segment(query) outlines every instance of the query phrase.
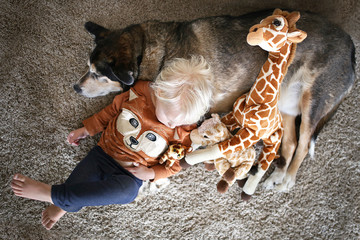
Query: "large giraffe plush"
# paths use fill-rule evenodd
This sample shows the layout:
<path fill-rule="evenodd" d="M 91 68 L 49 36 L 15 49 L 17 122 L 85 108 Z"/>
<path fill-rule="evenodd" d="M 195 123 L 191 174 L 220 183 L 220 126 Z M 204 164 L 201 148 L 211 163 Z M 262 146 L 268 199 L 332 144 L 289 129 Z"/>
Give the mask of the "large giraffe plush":
<path fill-rule="evenodd" d="M 211 159 L 228 156 L 235 151 L 242 151 L 258 142 L 259 140 L 263 140 L 264 146 L 257 165 L 257 171 L 254 175 L 250 175 L 245 184 L 243 190 L 242 198 L 247 199 L 254 193 L 256 188 L 262 177 L 275 157 L 280 145 L 283 131 L 281 114 L 277 106 L 279 95 L 280 85 L 295 54 L 296 48 L 296 44 L 301 42 L 306 38 L 307 34 L 300 30 L 296 29 L 295 24 L 300 17 L 299 11 L 290 13 L 276 9 L 271 16 L 264 19 L 258 24 L 251 27 L 246 41 L 253 46 L 259 46 L 269 52 L 268 58 L 264 64 L 256 80 L 249 93 L 245 94 L 236 100 L 233 106 L 233 111 L 223 117 L 222 121 L 227 125 L 234 129 L 240 127 L 240 129 L 231 139 L 224 141 L 209 148 L 196 151 L 186 156 L 185 161 L 191 165 Z"/>

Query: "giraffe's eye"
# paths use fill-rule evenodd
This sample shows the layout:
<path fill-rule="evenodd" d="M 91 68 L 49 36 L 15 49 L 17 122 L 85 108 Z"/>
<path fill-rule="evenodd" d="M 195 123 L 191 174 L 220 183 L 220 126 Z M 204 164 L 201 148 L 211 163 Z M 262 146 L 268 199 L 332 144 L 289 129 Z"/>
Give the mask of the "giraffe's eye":
<path fill-rule="evenodd" d="M 205 135 L 204 134 L 204 138 L 208 139 L 209 137 Z"/>
<path fill-rule="evenodd" d="M 281 21 L 277 19 L 276 18 L 273 22 L 273 24 L 277 27 L 281 26 Z"/>

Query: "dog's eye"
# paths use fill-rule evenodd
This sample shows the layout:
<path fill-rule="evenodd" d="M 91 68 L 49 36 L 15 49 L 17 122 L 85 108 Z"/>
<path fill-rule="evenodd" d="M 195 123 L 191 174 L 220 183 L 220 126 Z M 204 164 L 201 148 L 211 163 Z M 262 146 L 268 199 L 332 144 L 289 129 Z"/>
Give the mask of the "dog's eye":
<path fill-rule="evenodd" d="M 137 128 L 139 124 L 137 120 L 134 118 L 130 118 L 132 119 L 129 119 L 130 124 L 135 128 Z"/>
<path fill-rule="evenodd" d="M 150 133 L 149 132 L 146 136 L 146 138 L 150 139 L 149 140 L 154 142 L 155 140 L 156 142 L 156 136 L 154 134 Z"/>
<path fill-rule="evenodd" d="M 98 79 L 99 81 L 104 83 L 108 83 L 109 80 L 105 77 L 98 77 Z"/>

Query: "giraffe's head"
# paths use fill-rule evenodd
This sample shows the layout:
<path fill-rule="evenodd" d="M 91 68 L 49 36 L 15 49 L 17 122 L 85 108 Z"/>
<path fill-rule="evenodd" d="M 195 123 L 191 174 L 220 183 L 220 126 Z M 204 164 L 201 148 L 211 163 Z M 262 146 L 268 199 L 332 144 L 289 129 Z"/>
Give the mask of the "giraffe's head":
<path fill-rule="evenodd" d="M 224 123 L 222 123 L 218 114 L 211 114 L 212 118 L 205 120 L 201 125 L 201 126 L 196 129 L 192 130 L 190 136 L 193 146 L 194 149 L 199 146 L 210 146 L 223 141 L 230 138 L 231 134 Z"/>
<path fill-rule="evenodd" d="M 251 27 L 247 36 L 247 42 L 252 46 L 259 46 L 265 50 L 271 52 L 278 51 L 284 46 L 286 42 L 299 43 L 303 41 L 306 38 L 307 34 L 303 31 L 296 29 L 295 23 L 300 19 L 300 13 L 296 11 L 291 13 L 279 9 L 275 9 L 272 15 L 264 19 L 258 24 Z"/>

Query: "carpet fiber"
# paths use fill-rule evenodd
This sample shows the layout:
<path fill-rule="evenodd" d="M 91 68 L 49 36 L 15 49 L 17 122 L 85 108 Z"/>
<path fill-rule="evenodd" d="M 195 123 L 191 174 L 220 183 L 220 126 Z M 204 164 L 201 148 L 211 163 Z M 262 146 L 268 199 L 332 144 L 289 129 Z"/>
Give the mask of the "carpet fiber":
<path fill-rule="evenodd" d="M 350 94 L 341 105 L 333 118 L 325 127 L 318 137 L 314 159 L 306 158 L 299 171 L 295 187 L 288 193 L 280 193 L 259 188 L 250 202 L 241 202 L 239 188 L 234 185 L 225 196 L 216 192 L 217 174 L 205 171 L 202 165 L 188 169 L 171 178 L 170 185 L 156 194 L 149 194 L 140 201 L 124 206 L 117 205 L 84 208 L 79 212 L 65 215 L 51 231 L 44 230 L 40 222 L 41 212 L 47 204 L 17 197 L 13 195 L 9 186 L 13 173 L 19 172 L 46 183 L 55 184 L 64 181 L 74 167 L 96 143 L 100 136 L 89 138 L 78 147 L 71 147 L 64 141 L 70 131 L 81 126 L 81 121 L 98 111 L 111 102 L 115 94 L 93 99 L 88 99 L 76 94 L 71 86 L 85 73 L 87 57 L 94 46 L 92 39 L 83 26 L 85 22 L 90 20 L 110 28 L 119 28 L 149 20 L 190 20 L 201 17 L 227 14 L 238 15 L 266 8 L 290 8 L 301 11 L 308 10 L 318 13 L 339 25 L 351 35 L 356 47 L 356 56 L 359 60 L 360 31 L 359 0 L 332 1 L 322 0 L 318 1 L 308 0 L 297 1 L 207 0 L 196 1 L 146 0 L 119 1 L 115 0 L 97 1 L 58 0 L 52 1 L 6 0 L 0 2 L 0 87 L 1 97 L 0 122 L 1 160 L 0 239 L 360 239 L 360 163 L 359 159 L 360 99 L 358 78 Z M 356 72 L 359 77 L 359 65 Z"/>

